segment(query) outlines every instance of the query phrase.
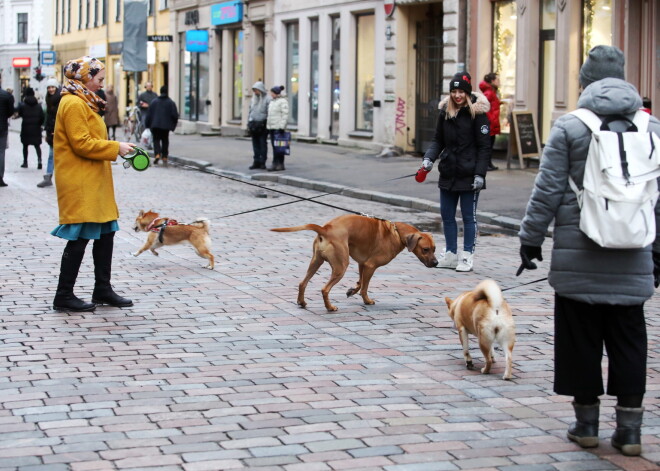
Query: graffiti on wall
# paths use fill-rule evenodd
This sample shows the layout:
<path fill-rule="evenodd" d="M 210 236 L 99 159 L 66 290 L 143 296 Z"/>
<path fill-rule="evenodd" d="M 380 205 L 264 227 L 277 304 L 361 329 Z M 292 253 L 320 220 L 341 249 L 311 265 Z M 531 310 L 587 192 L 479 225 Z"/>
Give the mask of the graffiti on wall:
<path fill-rule="evenodd" d="M 406 103 L 404 99 L 398 98 L 397 100 L 395 120 L 395 133 L 399 133 L 403 135 L 406 128 L 406 121 L 405 117 L 406 111 Z"/>

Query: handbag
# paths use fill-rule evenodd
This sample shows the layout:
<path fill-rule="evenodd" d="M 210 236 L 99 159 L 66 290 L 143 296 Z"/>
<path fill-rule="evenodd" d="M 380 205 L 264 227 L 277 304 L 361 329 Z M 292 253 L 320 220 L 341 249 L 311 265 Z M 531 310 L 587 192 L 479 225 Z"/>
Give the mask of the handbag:
<path fill-rule="evenodd" d="M 287 131 L 275 131 L 273 135 L 273 144 L 274 152 L 279 153 L 286 155 L 290 155 L 290 149 L 291 133 Z"/>

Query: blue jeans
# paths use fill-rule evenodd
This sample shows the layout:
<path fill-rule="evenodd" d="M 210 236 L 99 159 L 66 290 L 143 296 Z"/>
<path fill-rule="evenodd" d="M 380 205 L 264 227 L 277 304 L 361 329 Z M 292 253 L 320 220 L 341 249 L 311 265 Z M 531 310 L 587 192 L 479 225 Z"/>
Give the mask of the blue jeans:
<path fill-rule="evenodd" d="M 46 174 L 52 175 L 53 174 L 54 166 L 54 153 L 53 146 L 49 146 L 49 153 L 47 165 L 47 169 Z"/>
<path fill-rule="evenodd" d="M 458 235 L 458 229 L 456 219 L 456 212 L 457 206 L 460 200 L 461 215 L 463 221 L 464 233 L 464 246 L 463 250 L 468 252 L 473 253 L 475 248 L 477 232 L 476 211 L 479 192 L 469 191 L 451 191 L 440 189 L 440 211 L 445 239 L 446 251 L 456 253 L 458 245 L 457 241 Z"/>

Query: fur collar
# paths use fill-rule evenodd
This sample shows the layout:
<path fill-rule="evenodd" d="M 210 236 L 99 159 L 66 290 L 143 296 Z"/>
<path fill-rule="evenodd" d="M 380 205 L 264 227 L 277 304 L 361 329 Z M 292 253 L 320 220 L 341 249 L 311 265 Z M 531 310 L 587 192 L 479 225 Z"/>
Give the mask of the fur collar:
<path fill-rule="evenodd" d="M 476 114 L 483 114 L 487 113 L 490 109 L 490 103 L 485 95 L 481 92 L 473 91 L 471 95 L 473 104 Z M 451 96 L 447 96 L 441 100 L 437 108 L 441 110 L 446 110 L 448 101 Z"/>

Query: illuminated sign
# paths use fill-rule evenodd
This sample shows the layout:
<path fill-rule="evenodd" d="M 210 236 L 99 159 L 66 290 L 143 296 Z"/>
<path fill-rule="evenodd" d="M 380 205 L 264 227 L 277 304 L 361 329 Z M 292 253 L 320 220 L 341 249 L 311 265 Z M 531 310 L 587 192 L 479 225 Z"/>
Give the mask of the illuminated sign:
<path fill-rule="evenodd" d="M 208 52 L 209 35 L 207 30 L 190 30 L 186 32 L 186 51 L 193 52 Z"/>
<path fill-rule="evenodd" d="M 233 1 L 212 5 L 211 8 L 211 25 L 222 25 L 236 23 L 242 21 L 243 13 L 243 3 L 238 1 Z"/>
<path fill-rule="evenodd" d="M 31 65 L 31 58 L 27 57 L 18 57 L 12 59 L 12 66 L 15 68 L 29 68 Z"/>

